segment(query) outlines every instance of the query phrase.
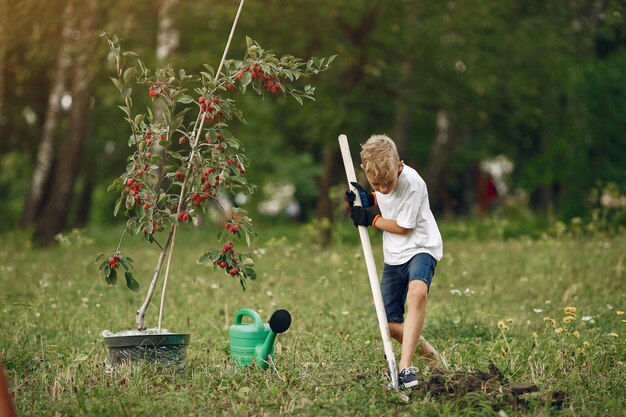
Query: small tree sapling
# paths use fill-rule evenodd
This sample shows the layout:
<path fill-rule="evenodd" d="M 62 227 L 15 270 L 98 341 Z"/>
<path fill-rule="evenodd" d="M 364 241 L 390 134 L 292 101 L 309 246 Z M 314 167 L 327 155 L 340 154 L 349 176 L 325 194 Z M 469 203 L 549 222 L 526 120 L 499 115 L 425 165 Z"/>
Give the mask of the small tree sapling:
<path fill-rule="evenodd" d="M 218 195 L 237 192 L 250 195 L 254 190 L 246 171 L 249 161 L 241 142 L 228 128 L 232 121 L 244 122 L 244 118 L 235 101 L 236 94 L 253 91 L 260 95 L 266 94 L 291 96 L 302 105 L 304 99 L 314 99 L 314 87 L 307 85 L 297 88 L 301 81 L 328 69 L 335 56 L 305 61 L 289 55 L 278 57 L 247 37 L 247 50 L 242 60 L 224 60 L 217 72 L 207 64 L 199 75 L 187 74 L 184 69 L 161 68 L 152 73 L 134 52 L 122 51 L 117 36 L 105 35 L 111 50 L 110 56 L 115 65 L 115 75 L 111 79 L 119 91 L 123 104 L 119 106 L 130 129 L 128 144 L 131 151 L 126 169 L 108 188 L 120 193 L 113 214 L 125 211 L 127 222 L 117 247 L 112 252 L 100 254 L 96 260 L 107 284 L 116 285 L 119 273 L 123 270 L 127 287 L 134 292 L 140 290 L 133 274 L 133 259 L 121 251 L 125 235 L 134 235 L 159 248 L 159 254 L 145 300 L 136 313 L 135 328 L 140 331 L 145 331 L 145 313 L 154 293 L 157 282 L 165 265 L 162 295 L 158 326 L 160 332 L 165 293 L 178 227 L 182 225 L 196 225 L 211 203 L 223 211 L 226 226 L 218 234 L 217 240 L 199 258 L 199 263 L 209 263 L 238 280 L 245 291 L 246 281 L 255 279 L 253 256 L 239 249 L 242 239 L 248 246 L 255 233 L 252 220 L 244 209 L 236 208 L 227 211 L 219 203 Z M 133 105 L 133 94 L 147 94 L 153 103 L 159 101 L 164 111 L 158 120 L 149 107 L 143 112 L 135 112 Z"/>

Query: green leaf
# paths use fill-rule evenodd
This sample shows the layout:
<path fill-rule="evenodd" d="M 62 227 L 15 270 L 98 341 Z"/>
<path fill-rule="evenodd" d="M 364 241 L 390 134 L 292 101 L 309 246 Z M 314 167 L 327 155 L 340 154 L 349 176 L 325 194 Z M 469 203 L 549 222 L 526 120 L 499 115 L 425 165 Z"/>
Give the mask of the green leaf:
<path fill-rule="evenodd" d="M 131 268 L 129 264 L 124 256 L 120 256 L 120 261 L 123 267 L 127 270 L 131 269 Z"/>
<path fill-rule="evenodd" d="M 139 284 L 134 278 L 131 272 L 129 271 L 125 271 L 125 275 L 127 287 L 132 291 L 137 292 L 139 289 Z"/>
<path fill-rule="evenodd" d="M 110 78 L 113 82 L 120 92 L 120 93 L 123 92 L 123 87 L 121 83 L 118 79 L 111 77 Z"/>
<path fill-rule="evenodd" d="M 117 215 L 124 199 L 121 196 L 117 201 L 115 206 L 113 214 L 114 214 L 114 217 L 117 217 Z"/>
<path fill-rule="evenodd" d="M 117 281 L 117 273 L 115 269 L 111 268 L 110 268 L 107 275 L 105 277 L 107 284 L 112 286 L 116 285 Z"/>
<path fill-rule="evenodd" d="M 183 95 L 176 101 L 180 103 L 187 104 L 192 103 L 194 100 L 191 96 L 185 95 Z"/>
<path fill-rule="evenodd" d="M 106 254 L 101 252 L 102 253 L 98 253 L 94 261 L 94 263 L 98 263 L 98 261 Z"/>
<path fill-rule="evenodd" d="M 252 80 L 251 72 L 247 71 L 246 70 L 243 74 L 241 82 L 242 87 L 246 87 Z"/>
<path fill-rule="evenodd" d="M 207 251 L 199 258 L 197 262 L 201 264 L 209 261 L 212 260 L 212 251 Z"/>
<path fill-rule="evenodd" d="M 127 83 L 137 72 L 137 68 L 135 67 L 130 67 L 126 69 L 123 75 L 124 82 Z"/>

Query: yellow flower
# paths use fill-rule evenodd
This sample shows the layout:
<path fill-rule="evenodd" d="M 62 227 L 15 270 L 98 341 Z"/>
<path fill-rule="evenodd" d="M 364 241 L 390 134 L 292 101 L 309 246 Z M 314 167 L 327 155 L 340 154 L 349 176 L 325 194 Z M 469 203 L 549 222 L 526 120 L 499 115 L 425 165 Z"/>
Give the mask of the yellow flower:
<path fill-rule="evenodd" d="M 539 335 L 535 332 L 533 332 L 532 335 L 533 338 L 537 338 L 538 336 Z"/>
<path fill-rule="evenodd" d="M 566 324 L 568 324 L 572 321 L 573 317 L 571 316 L 567 316 L 563 318 L 563 322 Z"/>
<path fill-rule="evenodd" d="M 609 333 L 610 336 L 615 337 L 619 337 L 619 335 L 617 333 L 613 332 Z"/>
<path fill-rule="evenodd" d="M 619 316 L 621 316 L 625 314 L 625 312 L 620 310 L 619 310 L 615 312 L 617 313 L 616 314 Z"/>
<path fill-rule="evenodd" d="M 512 323 L 514 320 L 515 319 L 509 318 L 506 320 L 508 323 Z"/>
<path fill-rule="evenodd" d="M 581 337 L 580 336 L 580 333 L 577 331 L 575 331 L 571 334 L 577 338 Z"/>
<path fill-rule="evenodd" d="M 556 328 L 554 329 L 555 333 L 561 333 L 565 330 L 561 327 Z"/>
<path fill-rule="evenodd" d="M 548 322 L 548 321 L 552 323 L 553 326 L 556 326 L 556 320 L 550 317 L 547 317 L 547 316 L 543 318 L 544 322 Z"/>
<path fill-rule="evenodd" d="M 564 310 L 565 313 L 571 315 L 575 315 L 576 313 L 576 307 L 567 306 L 569 307 L 565 307 Z"/>
<path fill-rule="evenodd" d="M 499 320 L 497 324 L 500 329 L 500 330 L 505 331 L 503 330 L 508 330 L 509 328 L 505 323 L 505 322 L 501 320 L 500 322 Z"/>
<path fill-rule="evenodd" d="M 586 348 L 588 348 L 590 345 L 588 341 L 584 341 L 583 343 L 583 347 Z"/>

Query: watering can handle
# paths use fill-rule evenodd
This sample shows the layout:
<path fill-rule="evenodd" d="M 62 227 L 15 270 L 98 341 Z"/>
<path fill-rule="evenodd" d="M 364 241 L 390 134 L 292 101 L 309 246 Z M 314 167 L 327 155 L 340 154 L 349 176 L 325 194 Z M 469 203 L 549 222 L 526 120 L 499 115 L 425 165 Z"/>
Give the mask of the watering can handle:
<path fill-rule="evenodd" d="M 254 322 L 254 325 L 259 329 L 264 329 L 264 324 L 259 314 L 255 311 L 249 308 L 242 308 L 237 311 L 235 318 L 235 324 L 237 325 L 242 324 L 242 320 L 244 316 L 251 318 Z"/>

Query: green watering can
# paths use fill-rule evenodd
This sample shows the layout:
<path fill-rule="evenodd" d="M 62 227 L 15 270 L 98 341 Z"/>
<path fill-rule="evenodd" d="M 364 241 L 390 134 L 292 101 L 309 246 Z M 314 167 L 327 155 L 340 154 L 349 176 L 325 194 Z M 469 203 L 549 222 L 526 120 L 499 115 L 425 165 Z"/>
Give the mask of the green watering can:
<path fill-rule="evenodd" d="M 240 367 L 245 367 L 249 365 L 254 361 L 263 369 L 267 369 L 269 365 L 269 355 L 273 358 L 274 348 L 274 342 L 277 334 L 285 332 L 290 327 L 291 321 L 291 316 L 287 310 L 278 310 L 273 313 L 268 323 L 264 323 L 258 313 L 251 309 L 247 308 L 242 308 L 236 313 L 234 324 L 229 327 L 230 347 L 230 358 Z M 242 323 L 243 317 L 248 317 L 252 319 L 254 323 Z"/>

